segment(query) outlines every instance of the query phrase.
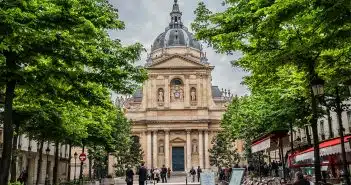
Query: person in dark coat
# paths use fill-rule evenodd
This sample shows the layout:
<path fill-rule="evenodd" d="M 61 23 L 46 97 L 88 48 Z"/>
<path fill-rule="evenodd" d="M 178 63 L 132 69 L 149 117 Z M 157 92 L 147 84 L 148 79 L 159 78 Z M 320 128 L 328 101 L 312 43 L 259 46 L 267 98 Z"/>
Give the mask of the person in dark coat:
<path fill-rule="evenodd" d="M 197 169 L 197 174 L 198 182 L 200 182 L 200 175 L 202 172 L 202 170 L 199 165 Z"/>
<path fill-rule="evenodd" d="M 163 165 L 163 167 L 161 169 L 161 175 L 162 183 L 167 183 L 167 171 L 168 171 L 165 165 Z"/>
<path fill-rule="evenodd" d="M 139 185 L 144 185 L 146 180 L 147 180 L 147 170 L 145 166 L 144 167 L 144 163 L 142 163 L 141 166 L 138 171 L 139 179 Z"/>
<path fill-rule="evenodd" d="M 129 165 L 126 171 L 126 181 L 127 185 L 133 185 L 133 178 L 134 174 L 133 170 L 132 170 L 130 165 Z"/>
<path fill-rule="evenodd" d="M 303 174 L 300 172 L 296 172 L 295 175 L 295 183 L 294 181 L 293 185 L 310 185 L 310 182 L 304 178 Z"/>

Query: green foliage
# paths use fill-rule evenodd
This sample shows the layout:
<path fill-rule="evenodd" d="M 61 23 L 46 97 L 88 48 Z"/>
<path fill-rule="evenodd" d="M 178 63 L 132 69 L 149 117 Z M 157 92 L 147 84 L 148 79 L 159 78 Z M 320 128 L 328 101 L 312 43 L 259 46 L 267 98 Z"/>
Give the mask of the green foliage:
<path fill-rule="evenodd" d="M 215 136 L 211 142 L 213 146 L 209 151 L 210 156 L 210 161 L 211 165 L 213 165 L 217 167 L 232 167 L 234 164 L 238 164 L 240 161 L 240 156 L 237 151 L 233 144 L 234 140 L 233 140 L 224 132 L 220 132 Z"/>
<path fill-rule="evenodd" d="M 227 121 L 233 115 L 240 119 L 231 119 L 233 123 L 241 125 L 247 124 L 248 132 L 259 133 L 270 130 L 270 128 L 262 128 L 258 125 L 268 125 L 275 128 L 276 123 L 282 123 L 279 127 L 284 127 L 287 122 L 312 122 L 311 105 L 311 82 L 317 75 L 329 81 L 333 80 L 338 83 L 349 80 L 350 64 L 350 45 L 351 37 L 349 33 L 351 19 L 345 20 L 346 12 L 350 11 L 350 4 L 343 0 L 331 3 L 327 1 L 294 1 L 226 0 L 227 9 L 223 12 L 213 13 L 206 8 L 205 4 L 201 2 L 195 12 L 196 18 L 192 26 L 196 33 L 196 37 L 205 41 L 221 53 L 231 53 L 237 50 L 243 51 L 243 57 L 231 63 L 235 66 L 240 67 L 250 72 L 249 76 L 244 78 L 244 82 L 252 92 L 252 96 L 244 98 L 228 109 Z M 233 111 L 238 111 L 234 115 Z"/>
<path fill-rule="evenodd" d="M 89 144 L 107 145 L 106 149 L 114 150 L 113 144 L 123 142 L 124 133 L 125 129 L 118 130 L 113 127 L 124 128 L 127 121 L 118 118 L 121 114 L 114 109 L 108 97 L 109 90 L 121 93 L 131 93 L 135 87 L 146 79 L 146 73 L 144 69 L 135 66 L 134 62 L 138 60 L 143 49 L 140 43 L 124 47 L 119 39 L 113 40 L 109 37 L 107 30 L 112 29 L 124 29 L 124 23 L 118 20 L 118 11 L 110 5 L 108 1 L 99 0 L 2 0 L 0 3 L 0 81 L 1 89 L 6 89 L 6 104 L 4 118 L 4 148 L 3 159 L 0 165 L 0 184 L 7 184 L 9 160 L 11 156 L 12 126 L 12 104 L 17 111 L 31 112 L 31 116 L 25 121 L 21 130 L 37 140 L 65 141 L 69 142 L 78 141 L 75 145 L 83 143 Z"/>
<path fill-rule="evenodd" d="M 125 150 L 120 150 L 114 154 L 117 159 L 117 163 L 113 166 L 115 167 L 115 172 L 116 176 L 124 176 L 127 168 L 129 165 L 131 168 L 135 168 L 139 167 L 142 161 L 143 157 L 143 153 L 139 139 L 139 137 L 133 136 L 131 136 L 129 141 L 128 146 L 123 149 Z"/>
<path fill-rule="evenodd" d="M 239 129 L 245 127 L 254 129 L 255 133 L 270 130 L 263 124 L 277 126 L 281 122 L 280 126 L 284 127 L 287 122 L 301 122 L 301 118 L 308 121 L 311 125 L 314 139 L 315 154 L 319 156 L 317 121 L 322 112 L 317 110 L 316 99 L 311 92 L 312 82 L 319 77 L 327 81 L 328 85 L 343 83 L 350 79 L 351 37 L 351 19 L 350 14 L 351 8 L 349 0 L 338 0 L 334 1 L 320 0 L 313 1 L 307 0 L 284 0 L 280 1 L 258 0 L 225 0 L 226 10 L 214 14 L 206 8 L 204 2 L 200 2 L 198 7 L 195 11 L 196 18 L 192 25 L 193 30 L 195 30 L 197 39 L 203 40 L 219 52 L 229 54 L 239 50 L 243 53 L 243 57 L 232 62 L 234 66 L 238 66 L 250 72 L 249 77 L 244 78 L 244 83 L 248 86 L 252 93 L 251 97 L 244 99 L 254 106 L 240 104 L 240 108 L 246 108 L 245 114 L 241 115 L 241 110 L 230 114 L 242 119 L 238 121 L 231 119 L 234 125 L 240 125 Z M 315 161 L 316 175 L 316 181 L 320 180 L 319 158 Z M 302 110 L 297 109 L 297 116 L 288 112 L 296 113 L 291 106 L 298 106 L 302 103 Z M 307 110 L 311 110 L 309 115 Z"/>

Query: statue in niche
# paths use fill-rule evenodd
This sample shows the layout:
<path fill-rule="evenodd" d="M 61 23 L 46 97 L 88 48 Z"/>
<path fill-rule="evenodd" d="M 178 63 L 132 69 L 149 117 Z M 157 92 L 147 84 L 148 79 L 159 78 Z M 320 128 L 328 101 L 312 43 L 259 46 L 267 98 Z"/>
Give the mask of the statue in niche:
<path fill-rule="evenodd" d="M 163 89 L 159 89 L 158 92 L 158 102 L 164 102 L 164 94 Z"/>
<path fill-rule="evenodd" d="M 196 101 L 196 90 L 197 89 L 193 88 L 192 87 L 190 95 L 191 97 L 191 101 Z"/>

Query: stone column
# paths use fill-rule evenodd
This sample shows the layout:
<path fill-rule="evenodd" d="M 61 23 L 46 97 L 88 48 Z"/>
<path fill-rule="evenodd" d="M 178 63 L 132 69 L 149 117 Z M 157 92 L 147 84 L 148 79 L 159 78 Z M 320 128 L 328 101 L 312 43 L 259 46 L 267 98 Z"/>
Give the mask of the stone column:
<path fill-rule="evenodd" d="M 147 160 L 146 164 L 148 168 L 151 168 L 152 162 L 151 164 L 152 160 L 152 150 L 151 146 L 152 144 L 151 131 L 147 131 Z"/>
<path fill-rule="evenodd" d="M 184 96 L 185 96 L 184 99 L 185 103 L 185 107 L 190 107 L 190 93 L 189 80 L 190 76 L 189 75 L 185 75 L 185 81 Z"/>
<path fill-rule="evenodd" d="M 208 130 L 205 130 L 204 133 L 205 134 L 204 137 L 205 138 L 204 141 L 204 147 L 205 145 L 204 149 L 205 151 L 204 150 L 205 154 L 205 167 L 206 169 L 210 168 L 209 161 L 209 153 L 208 151 L 209 147 L 208 149 L 209 144 L 208 137 Z"/>
<path fill-rule="evenodd" d="M 197 84 L 196 90 L 197 92 L 197 106 L 199 107 L 203 107 L 202 96 L 202 90 L 200 85 L 201 81 L 201 75 L 199 74 L 197 74 L 197 80 L 196 78 Z"/>
<path fill-rule="evenodd" d="M 169 160 L 169 152 L 170 154 L 169 149 L 169 130 L 165 130 L 165 164 L 167 168 L 170 167 Z"/>
<path fill-rule="evenodd" d="M 153 74 L 152 85 L 152 108 L 158 107 L 157 106 L 157 98 L 158 100 L 157 93 L 158 95 L 157 91 L 156 82 L 156 77 L 158 76 L 154 75 Z"/>
<path fill-rule="evenodd" d="M 157 131 L 156 129 L 153 133 L 153 168 L 158 167 L 157 164 L 158 154 L 157 147 L 158 149 L 157 136 Z"/>
<path fill-rule="evenodd" d="M 164 78 L 165 79 L 164 84 L 165 82 L 164 91 L 164 103 L 165 107 L 169 107 L 170 100 L 170 96 L 169 81 L 169 76 L 167 75 L 165 75 Z"/>
<path fill-rule="evenodd" d="M 191 140 L 190 133 L 191 135 L 191 130 L 186 130 L 187 134 L 186 137 L 187 147 L 186 152 L 187 150 L 187 157 L 186 155 L 187 163 L 187 171 L 189 171 L 190 170 L 192 166 L 191 161 Z"/>
<path fill-rule="evenodd" d="M 199 166 L 202 168 L 204 168 L 204 164 L 203 153 L 203 142 L 204 144 L 203 139 L 203 130 L 199 130 L 199 148 L 198 146 L 199 154 Z"/>

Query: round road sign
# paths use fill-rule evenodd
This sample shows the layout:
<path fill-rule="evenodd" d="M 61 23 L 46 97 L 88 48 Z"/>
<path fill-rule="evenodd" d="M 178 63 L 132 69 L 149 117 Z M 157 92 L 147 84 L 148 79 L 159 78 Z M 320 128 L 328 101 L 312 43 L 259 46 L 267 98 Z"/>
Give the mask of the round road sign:
<path fill-rule="evenodd" d="M 86 154 L 82 153 L 79 155 L 79 160 L 83 162 L 85 161 L 87 157 L 86 158 Z"/>

